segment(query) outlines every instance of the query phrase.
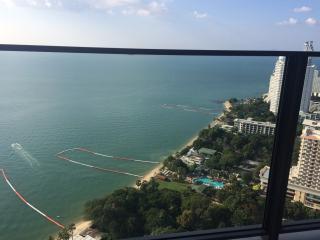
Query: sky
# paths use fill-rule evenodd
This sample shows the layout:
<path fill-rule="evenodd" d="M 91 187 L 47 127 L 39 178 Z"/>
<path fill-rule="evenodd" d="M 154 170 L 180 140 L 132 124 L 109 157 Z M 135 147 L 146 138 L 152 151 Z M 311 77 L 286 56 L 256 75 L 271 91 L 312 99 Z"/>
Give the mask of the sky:
<path fill-rule="evenodd" d="M 320 50 L 320 0 L 176 0 L 0 0 L 0 44 L 28 44 L 107 47 L 200 49 L 269 50 L 303 50 L 303 42 L 313 39 L 316 50 Z"/>

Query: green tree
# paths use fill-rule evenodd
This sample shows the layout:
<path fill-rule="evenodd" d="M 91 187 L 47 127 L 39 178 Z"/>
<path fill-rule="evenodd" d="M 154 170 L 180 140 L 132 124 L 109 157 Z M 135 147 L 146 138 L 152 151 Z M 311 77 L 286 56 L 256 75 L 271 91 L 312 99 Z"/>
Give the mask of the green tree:
<path fill-rule="evenodd" d="M 60 240 L 69 240 L 71 236 L 70 232 L 68 228 L 63 228 L 60 232 L 59 230 L 58 237 L 57 239 Z"/>
<path fill-rule="evenodd" d="M 170 226 L 166 226 L 168 227 L 160 227 L 153 230 L 150 235 L 154 236 L 168 233 L 173 233 L 177 232 L 177 229 L 174 228 Z"/>
<path fill-rule="evenodd" d="M 191 210 L 184 210 L 181 215 L 177 217 L 177 221 L 178 223 L 183 229 L 191 231 L 192 230 L 193 230 L 197 219 L 193 211 Z"/>
<path fill-rule="evenodd" d="M 73 223 L 69 225 L 68 228 L 70 234 L 72 239 L 73 240 L 73 235 L 74 231 L 76 228 L 74 223 Z"/>
<path fill-rule="evenodd" d="M 73 233 L 76 228 L 75 229 L 75 224 L 71 223 L 73 224 L 71 224 L 64 228 L 60 231 L 59 231 L 57 240 L 69 240 L 71 236 L 71 239 L 73 239 Z M 53 238 L 51 235 L 49 238 L 53 239 Z"/>
<path fill-rule="evenodd" d="M 241 177 L 244 183 L 248 185 L 249 185 L 252 180 L 253 180 L 253 176 L 252 172 L 243 172 L 241 175 Z"/>
<path fill-rule="evenodd" d="M 172 218 L 172 217 L 166 210 L 162 209 L 154 208 L 152 208 L 146 212 L 145 215 L 145 220 L 146 218 L 145 225 L 145 231 L 150 234 L 160 228 L 163 228 L 173 226 L 175 223 L 175 219 Z"/>
<path fill-rule="evenodd" d="M 205 229 L 224 227 L 226 227 L 231 226 L 231 222 L 230 219 L 232 215 L 231 211 L 226 207 L 222 205 L 215 205 L 210 207 L 206 210 L 202 216 L 202 228 Z"/>
<path fill-rule="evenodd" d="M 303 220 L 308 219 L 319 218 L 320 216 L 320 211 L 312 209 L 306 207 L 300 202 L 292 202 L 288 200 L 289 201 L 286 201 L 284 212 L 284 218 L 290 220 Z"/>

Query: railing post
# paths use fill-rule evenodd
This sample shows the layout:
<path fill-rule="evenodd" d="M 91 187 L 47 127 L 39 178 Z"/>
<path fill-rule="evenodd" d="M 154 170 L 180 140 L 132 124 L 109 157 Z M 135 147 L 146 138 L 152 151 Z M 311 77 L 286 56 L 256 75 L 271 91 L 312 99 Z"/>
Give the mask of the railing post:
<path fill-rule="evenodd" d="M 270 172 L 268 185 L 265 211 L 264 216 L 263 227 L 267 233 L 269 239 L 278 239 L 279 232 L 281 228 L 283 212 L 285 205 L 285 199 L 291 162 L 295 139 L 302 92 L 308 58 L 307 53 L 303 53 L 303 52 L 287 56 L 285 66 L 279 106 L 277 118 L 277 122 L 274 142 L 273 146 L 272 159 L 270 167 Z"/>

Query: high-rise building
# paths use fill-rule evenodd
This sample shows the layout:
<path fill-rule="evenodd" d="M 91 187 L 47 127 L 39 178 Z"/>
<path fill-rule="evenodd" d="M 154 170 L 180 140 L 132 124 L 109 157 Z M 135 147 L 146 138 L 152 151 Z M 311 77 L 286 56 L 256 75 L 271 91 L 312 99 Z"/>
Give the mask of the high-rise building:
<path fill-rule="evenodd" d="M 294 201 L 302 202 L 306 206 L 316 209 L 320 209 L 320 121 L 316 121 L 306 119 L 302 122 L 304 127 L 301 137 L 301 141 L 298 164 L 291 167 L 290 172 L 288 185 L 287 192 L 287 198 L 288 198 Z M 260 172 L 261 188 L 266 189 L 268 183 L 269 173 L 270 168 L 266 165 Z"/>
<path fill-rule="evenodd" d="M 312 208 L 320 209 L 320 145 L 320 121 L 304 120 L 303 124 L 304 128 L 301 138 L 300 152 L 299 155 L 298 165 L 292 167 L 290 172 L 289 183 L 295 191 L 293 198 L 294 201 L 299 201 Z"/>
<path fill-rule="evenodd" d="M 320 97 L 320 72 L 319 70 L 315 70 L 314 73 L 313 84 L 312 91 L 312 95 L 315 96 Z"/>
<path fill-rule="evenodd" d="M 305 112 L 309 112 L 310 102 L 312 93 L 312 89 L 314 76 L 314 72 L 316 69 L 312 62 L 312 58 L 309 58 L 308 61 L 303 89 L 303 90 L 300 107 L 300 111 Z M 313 42 L 311 41 L 305 43 L 305 51 L 313 51 Z"/>
<path fill-rule="evenodd" d="M 281 56 L 280 56 L 277 61 L 273 72 L 270 78 L 269 88 L 267 100 L 270 104 L 270 106 L 269 110 L 275 114 L 277 114 L 278 110 L 280 97 L 282 82 L 285 64 L 285 57 Z"/>
<path fill-rule="evenodd" d="M 315 126 L 305 126 L 301 137 L 301 141 L 299 157 L 298 165 L 292 169 L 291 180 L 298 185 L 317 190 L 320 190 L 320 176 L 319 172 L 320 168 L 320 130 L 318 130 L 320 127 L 320 122 L 317 122 L 309 120 L 304 121 L 310 121 Z"/>
<path fill-rule="evenodd" d="M 273 72 L 270 78 L 268 95 L 265 100 L 271 104 L 269 110 L 275 114 L 277 114 L 279 105 L 281 89 L 283 77 L 285 62 L 285 57 L 280 56 L 277 61 Z M 300 107 L 300 111 L 307 113 L 309 112 L 309 109 L 312 92 L 314 76 L 316 68 L 312 62 L 312 58 L 309 58 L 308 61 L 305 78 L 303 90 Z M 309 41 L 305 43 L 304 51 L 313 51 L 313 41 Z"/>

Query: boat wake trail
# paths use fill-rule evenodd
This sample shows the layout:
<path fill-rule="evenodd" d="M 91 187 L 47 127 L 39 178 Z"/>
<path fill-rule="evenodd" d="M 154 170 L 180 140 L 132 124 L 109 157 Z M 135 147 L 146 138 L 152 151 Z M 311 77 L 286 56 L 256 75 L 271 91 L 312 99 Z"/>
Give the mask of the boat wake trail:
<path fill-rule="evenodd" d="M 162 104 L 161 107 L 167 109 L 174 109 L 184 111 L 193 112 L 208 115 L 214 115 L 216 111 L 215 110 L 215 109 L 208 108 L 202 107 L 197 107 L 184 105 L 176 104 Z"/>
<path fill-rule="evenodd" d="M 39 161 L 34 157 L 27 151 L 18 143 L 15 143 L 11 144 L 11 146 L 12 150 L 13 149 L 15 153 L 23 159 L 27 161 L 29 165 L 33 168 L 34 167 L 39 167 L 40 165 Z"/>

